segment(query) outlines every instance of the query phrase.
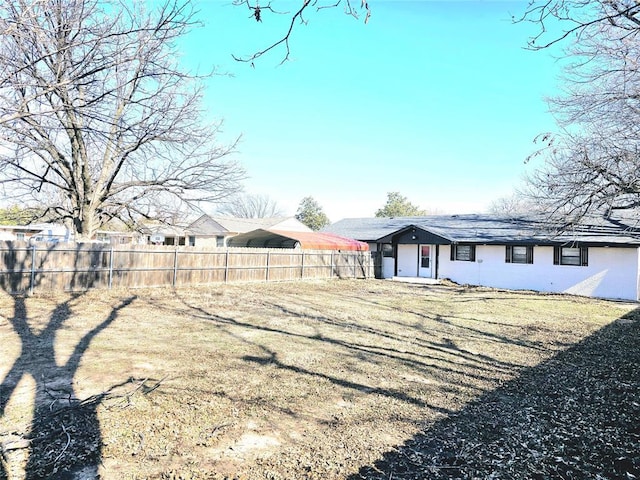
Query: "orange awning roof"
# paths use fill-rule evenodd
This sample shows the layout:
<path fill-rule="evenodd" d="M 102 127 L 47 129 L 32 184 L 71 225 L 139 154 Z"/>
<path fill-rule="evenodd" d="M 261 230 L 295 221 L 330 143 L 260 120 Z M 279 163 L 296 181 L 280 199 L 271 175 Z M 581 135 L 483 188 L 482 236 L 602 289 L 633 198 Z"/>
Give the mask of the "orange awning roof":
<path fill-rule="evenodd" d="M 369 247 L 367 243 L 343 237 L 333 234 L 321 232 L 306 232 L 271 230 L 258 229 L 229 238 L 228 245 L 232 246 L 262 248 L 294 248 L 298 246 L 303 249 L 308 250 L 336 250 L 359 251 L 368 251 Z"/>

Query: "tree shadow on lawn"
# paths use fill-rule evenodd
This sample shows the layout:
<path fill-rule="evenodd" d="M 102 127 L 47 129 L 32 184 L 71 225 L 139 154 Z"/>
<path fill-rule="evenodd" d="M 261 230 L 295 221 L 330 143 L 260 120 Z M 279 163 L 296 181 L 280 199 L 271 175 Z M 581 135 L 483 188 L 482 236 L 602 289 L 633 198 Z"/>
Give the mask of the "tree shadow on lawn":
<path fill-rule="evenodd" d="M 307 340 L 321 344 L 329 344 L 373 363 L 386 359 L 398 362 L 416 372 L 454 376 L 461 382 L 470 379 L 475 380 L 464 385 L 468 390 L 480 392 L 479 387 L 473 382 L 487 382 L 496 371 L 506 375 L 520 367 L 515 364 L 504 362 L 486 355 L 468 352 L 460 349 L 454 344 L 445 344 L 414 338 L 408 343 L 414 343 L 423 349 L 428 349 L 429 354 L 404 351 L 379 345 L 374 342 L 360 342 L 318 333 L 314 334 L 304 334 L 280 328 L 263 325 L 259 325 L 214 313 L 181 299 L 183 305 L 189 309 L 192 317 L 213 322 L 227 334 L 238 341 L 259 349 L 264 355 L 244 355 L 241 360 L 263 366 L 271 366 L 300 375 L 322 379 L 341 387 L 370 394 L 375 394 L 391 398 L 446 414 L 450 411 L 394 388 L 380 388 L 341 378 L 336 375 L 319 372 L 288 364 L 280 360 L 277 352 L 258 342 L 253 341 L 231 332 L 227 327 L 237 327 L 248 330 L 279 335 L 295 340 Z M 262 304 L 285 314 L 291 318 L 302 318 L 316 322 L 321 325 L 330 325 L 343 328 L 351 328 L 351 325 L 327 316 L 307 315 L 266 300 Z M 408 341 L 404 337 L 368 327 L 358 327 L 358 331 L 363 331 L 377 338 L 385 338 L 400 342 Z M 443 389 L 454 395 L 459 393 L 458 384 L 449 379 Z M 505 337 L 504 343 L 520 343 Z M 464 366 L 472 366 L 471 370 L 465 370 Z"/>
<path fill-rule="evenodd" d="M 8 478 L 7 469 L 16 470 L 12 456 L 14 450 L 28 448 L 28 460 L 24 471 L 26 479 L 47 478 L 74 478 L 74 472 L 83 471 L 83 478 L 97 478 L 97 470 L 101 456 L 102 439 L 96 409 L 110 391 L 82 400 L 77 398 L 74 388 L 74 377 L 80 365 L 80 361 L 94 338 L 117 318 L 118 312 L 133 302 L 133 297 L 125 300 L 111 311 L 103 321 L 87 332 L 75 346 L 71 355 L 65 363 L 59 364 L 56 360 L 55 334 L 64 328 L 65 322 L 72 316 L 69 301 L 58 305 L 51 314 L 45 328 L 39 333 L 29 326 L 24 297 L 15 297 L 14 317 L 8 319 L 21 340 L 21 352 L 0 384 L 0 417 L 4 416 L 6 407 L 20 381 L 25 377 L 31 377 L 35 382 L 35 395 L 31 426 L 28 432 L 15 432 L 1 444 L 3 458 L 0 464 L 0 479 Z"/>
<path fill-rule="evenodd" d="M 640 476 L 640 344 L 640 309 L 636 309 L 567 350 L 536 366 L 525 370 L 519 377 L 482 396 L 459 411 L 434 424 L 396 449 L 388 452 L 372 465 L 365 466 L 347 480 L 372 479 L 394 480 L 463 478 L 520 479 L 584 479 L 632 479 Z"/>
<path fill-rule="evenodd" d="M 38 315 L 29 312 L 27 297 L 23 294 L 14 294 L 20 291 L 20 276 L 15 276 L 10 282 L 6 282 L 1 286 L 12 295 L 13 313 L 7 320 L 19 340 L 19 354 L 4 377 L 0 379 L 0 419 L 6 415 L 8 404 L 14 395 L 21 395 L 17 387 L 23 379 L 30 377 L 35 384 L 31 424 L 27 431 L 20 431 L 23 426 L 15 425 L 10 432 L 0 432 L 0 479 L 7 479 L 10 475 L 30 479 L 53 478 L 59 479 L 88 478 L 98 478 L 98 467 L 101 460 L 102 440 L 97 413 L 97 408 L 113 389 L 126 385 L 131 379 L 87 399 L 78 399 L 74 386 L 74 378 L 84 355 L 94 338 L 116 320 L 120 311 L 132 303 L 136 297 L 131 296 L 105 312 L 103 320 L 87 328 L 77 343 L 72 346 L 71 353 L 66 362 L 57 362 L 56 337 L 65 329 L 73 315 L 73 303 L 81 301 L 83 293 L 74 294 L 67 300 L 57 305 L 48 315 L 43 325 L 32 325 L 33 317 Z M 17 403 L 31 400 L 20 397 Z"/>
<path fill-rule="evenodd" d="M 477 364 L 478 371 L 487 370 L 494 371 L 499 369 L 506 372 L 518 367 L 515 364 L 501 361 L 495 358 L 482 354 L 469 352 L 462 349 L 449 339 L 445 338 L 438 342 L 422 338 L 416 333 L 425 333 L 424 329 L 414 325 L 409 328 L 406 324 L 389 320 L 385 321 L 397 327 L 393 330 L 382 330 L 359 324 L 356 320 L 351 321 L 337 320 L 323 314 L 304 314 L 291 309 L 282 304 L 266 301 L 262 303 L 293 317 L 302 318 L 324 325 L 330 325 L 342 328 L 348 328 L 366 333 L 378 338 L 407 343 L 430 351 L 448 356 L 458 357 L 462 361 Z M 454 324 L 440 315 L 428 315 L 417 312 L 408 312 L 413 315 L 463 330 L 468 330 L 484 339 L 507 345 L 512 344 L 535 350 L 543 350 L 542 343 L 520 340 Z M 338 344 L 354 349 L 361 349 L 368 353 L 385 351 L 393 354 L 388 356 L 394 356 L 400 354 L 399 350 L 382 347 L 378 345 L 366 345 L 355 343 L 348 343 L 342 340 L 325 337 L 317 337 L 323 341 Z M 320 305 L 317 312 L 321 312 Z M 422 355 L 423 360 L 427 357 Z"/>

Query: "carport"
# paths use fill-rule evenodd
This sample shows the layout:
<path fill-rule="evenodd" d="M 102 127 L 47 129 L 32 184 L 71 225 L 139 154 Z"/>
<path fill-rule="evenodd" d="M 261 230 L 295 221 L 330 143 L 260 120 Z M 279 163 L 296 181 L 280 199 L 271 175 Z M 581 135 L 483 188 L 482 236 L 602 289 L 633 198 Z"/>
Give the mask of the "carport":
<path fill-rule="evenodd" d="M 233 247 L 276 248 L 298 248 L 306 250 L 327 250 L 350 251 L 368 251 L 369 247 L 367 243 L 324 232 L 305 232 L 258 229 L 238 235 L 228 239 L 228 246 Z"/>

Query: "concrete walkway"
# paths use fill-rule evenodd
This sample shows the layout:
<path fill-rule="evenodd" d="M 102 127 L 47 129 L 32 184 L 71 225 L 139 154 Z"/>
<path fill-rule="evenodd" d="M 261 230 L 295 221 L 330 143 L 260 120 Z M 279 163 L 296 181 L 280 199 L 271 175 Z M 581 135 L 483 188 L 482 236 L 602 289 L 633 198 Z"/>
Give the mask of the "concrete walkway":
<path fill-rule="evenodd" d="M 389 280 L 408 283 L 431 284 L 440 284 L 440 280 L 438 279 L 419 277 L 401 277 L 396 276 L 389 278 Z"/>

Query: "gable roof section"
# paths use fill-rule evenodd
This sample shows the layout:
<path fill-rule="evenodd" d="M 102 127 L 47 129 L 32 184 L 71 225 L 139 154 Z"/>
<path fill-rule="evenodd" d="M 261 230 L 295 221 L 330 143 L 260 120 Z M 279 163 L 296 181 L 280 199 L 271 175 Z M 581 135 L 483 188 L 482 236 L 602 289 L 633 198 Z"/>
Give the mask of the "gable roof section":
<path fill-rule="evenodd" d="M 344 219 L 329 226 L 322 231 L 369 242 L 392 242 L 392 237 L 400 234 L 410 227 L 416 227 L 431 234 L 444 239 L 440 244 L 455 243 L 490 244 L 539 244 L 556 245 L 579 243 L 586 246 L 609 245 L 640 246 L 640 230 L 635 223 L 627 222 L 614 218 L 594 218 L 559 234 L 548 224 L 538 218 L 517 218 L 475 214 L 473 215 L 445 215 L 418 217 L 378 218 L 366 218 Z"/>
<path fill-rule="evenodd" d="M 229 247 L 279 248 L 295 248 L 299 246 L 303 249 L 308 250 L 334 250 L 365 251 L 369 250 L 368 244 L 364 242 L 338 236 L 333 234 L 320 232 L 309 232 L 287 231 L 257 229 L 250 232 L 240 234 L 229 239 Z"/>
<path fill-rule="evenodd" d="M 192 223 L 187 227 L 187 231 L 192 234 L 205 235 L 219 235 L 225 233 L 226 231 L 225 227 L 224 227 L 214 219 L 208 215 L 204 214 Z"/>
<path fill-rule="evenodd" d="M 400 230 L 391 233 L 377 240 L 380 243 L 406 243 L 402 240 L 418 240 L 423 244 L 439 244 L 439 245 L 455 243 L 452 239 L 440 234 L 435 233 L 417 225 L 412 224 Z"/>
<path fill-rule="evenodd" d="M 303 224 L 293 217 L 244 218 L 228 217 L 214 217 L 207 215 L 202 215 L 187 228 L 189 233 L 197 235 L 219 235 L 244 233 L 258 229 L 266 229 L 280 225 L 287 228 L 281 229 L 311 230 Z"/>
<path fill-rule="evenodd" d="M 321 232 L 331 233 L 345 237 L 367 242 L 374 242 L 381 238 L 394 233 L 410 225 L 419 223 L 419 220 L 427 217 L 404 217 L 388 218 L 370 217 L 368 218 L 347 218 L 334 223 L 322 229 Z"/>

